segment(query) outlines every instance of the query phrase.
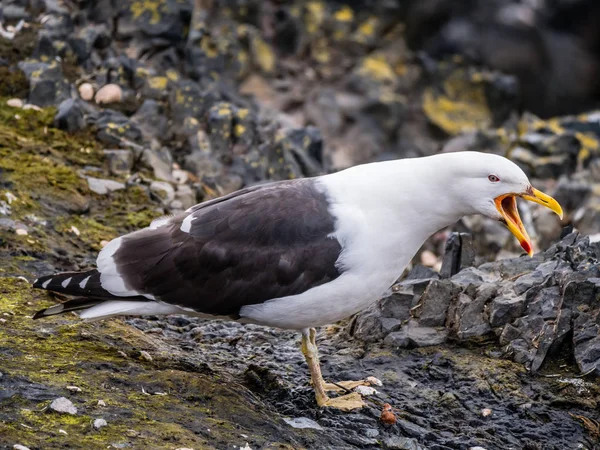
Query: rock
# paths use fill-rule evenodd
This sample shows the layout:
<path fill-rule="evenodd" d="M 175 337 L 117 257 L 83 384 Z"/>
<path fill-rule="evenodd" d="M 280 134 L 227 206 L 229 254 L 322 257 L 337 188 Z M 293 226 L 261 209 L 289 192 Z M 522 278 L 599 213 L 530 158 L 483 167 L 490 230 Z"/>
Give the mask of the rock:
<path fill-rule="evenodd" d="M 78 91 L 80 96 L 82 100 L 86 101 L 90 101 L 94 98 L 95 90 L 92 84 L 90 83 L 83 83 L 79 86 Z"/>
<path fill-rule="evenodd" d="M 490 333 L 491 329 L 486 317 L 484 315 L 484 308 L 487 303 L 489 298 L 484 295 L 478 295 L 474 300 L 465 294 L 461 293 L 458 298 L 454 313 L 453 324 L 453 329 L 459 339 L 465 340 L 482 337 Z"/>
<path fill-rule="evenodd" d="M 99 430 L 104 427 L 108 425 L 106 420 L 102 418 L 98 418 L 100 419 L 95 419 L 93 423 L 93 427 L 97 430 Z"/>
<path fill-rule="evenodd" d="M 397 436 L 390 436 L 383 441 L 384 448 L 392 450 L 426 450 L 426 447 L 421 446 L 418 442 L 417 439 Z"/>
<path fill-rule="evenodd" d="M 313 420 L 306 417 L 299 417 L 297 418 L 283 418 L 284 422 L 285 422 L 289 425 L 294 428 L 303 429 L 309 429 L 324 430 L 318 423 Z"/>
<path fill-rule="evenodd" d="M 104 104 L 117 103 L 122 101 L 123 97 L 123 90 L 119 85 L 111 83 L 103 86 L 96 92 L 95 99 L 96 103 L 100 104 Z"/>
<path fill-rule="evenodd" d="M 522 295 L 518 295 L 512 290 L 507 290 L 502 292 L 495 298 L 493 300 L 490 307 L 490 318 L 489 322 L 492 327 L 498 327 L 510 322 L 523 314 L 525 303 L 525 299 Z"/>
<path fill-rule="evenodd" d="M 30 85 L 30 90 L 28 98 L 28 102 L 41 107 L 58 105 L 63 101 L 71 97 L 71 86 L 65 79 L 60 65 L 57 61 L 47 62 L 43 62 L 32 59 L 20 62 L 18 66 L 25 73 Z"/>
<path fill-rule="evenodd" d="M 7 99 L 6 103 L 8 106 L 16 108 L 22 108 L 24 104 L 22 100 L 17 98 L 12 98 L 8 100 Z"/>
<path fill-rule="evenodd" d="M 133 168 L 134 162 L 134 156 L 132 150 L 104 150 L 103 152 L 106 159 L 108 168 L 111 174 L 116 175 L 122 175 L 129 174 Z"/>
<path fill-rule="evenodd" d="M 110 109 L 100 111 L 96 120 L 97 138 L 103 143 L 110 146 L 120 146 L 128 142 L 132 142 L 137 143 L 142 141 L 142 132 L 128 117 L 121 113 Z"/>
<path fill-rule="evenodd" d="M 86 122 L 83 109 L 78 100 L 69 98 L 60 103 L 58 110 L 54 118 L 54 127 L 70 132 L 75 132 L 81 130 L 86 126 Z"/>
<path fill-rule="evenodd" d="M 13 445 L 13 449 L 16 450 L 30 450 L 30 448 L 23 445 L 18 444 L 14 444 L 16 445 Z"/>
<path fill-rule="evenodd" d="M 161 142 L 168 142 L 172 134 L 169 128 L 168 119 L 166 116 L 163 106 L 158 102 L 154 100 L 146 99 L 131 118 L 132 123 L 136 125 L 141 130 L 144 140 L 149 141 L 155 139 Z"/>
<path fill-rule="evenodd" d="M 156 194 L 160 200 L 163 204 L 168 205 L 174 200 L 175 196 L 175 191 L 173 187 L 170 183 L 166 182 L 158 181 L 153 181 L 150 185 L 150 189 L 152 193 Z"/>
<path fill-rule="evenodd" d="M 151 146 L 153 147 L 144 149 L 141 156 L 141 161 L 145 166 L 150 168 L 153 170 L 155 178 L 167 181 L 172 181 L 172 175 L 173 157 L 170 150 L 166 147 Z"/>
<path fill-rule="evenodd" d="M 443 326 L 446 321 L 446 314 L 451 303 L 459 293 L 459 289 L 450 280 L 433 280 L 427 287 L 420 299 L 415 310 L 415 315 L 417 318 L 420 326 L 427 327 L 434 327 Z"/>
<path fill-rule="evenodd" d="M 514 286 L 514 290 L 517 295 L 521 295 L 533 287 L 538 286 L 542 284 L 545 278 L 542 272 L 538 270 L 536 270 L 520 277 L 516 280 Z"/>
<path fill-rule="evenodd" d="M 391 347 L 422 347 L 438 345 L 446 341 L 448 334 L 448 330 L 441 328 L 421 327 L 414 321 L 410 321 L 399 331 L 388 334 L 384 340 L 384 345 Z"/>
<path fill-rule="evenodd" d="M 475 257 L 475 252 L 472 241 L 471 235 L 467 233 L 452 233 L 447 239 L 440 275 L 443 278 L 448 278 L 458 273 L 461 269 L 473 265 Z"/>
<path fill-rule="evenodd" d="M 49 408 L 54 411 L 60 413 L 64 413 L 73 415 L 77 414 L 77 409 L 70 400 L 64 397 L 60 397 L 53 400 L 50 405 Z"/>
<path fill-rule="evenodd" d="M 111 192 L 119 190 L 125 189 L 125 184 L 112 180 L 104 179 L 100 179 L 92 177 L 86 177 L 90 190 L 100 195 L 105 195 Z"/>

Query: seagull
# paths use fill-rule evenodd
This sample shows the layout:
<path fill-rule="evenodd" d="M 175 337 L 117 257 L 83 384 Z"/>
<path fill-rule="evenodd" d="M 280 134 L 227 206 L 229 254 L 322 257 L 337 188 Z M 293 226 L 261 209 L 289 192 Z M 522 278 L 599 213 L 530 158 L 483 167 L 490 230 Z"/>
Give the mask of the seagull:
<path fill-rule="evenodd" d="M 428 237 L 467 215 L 479 214 L 502 222 L 514 235 L 529 255 L 533 255 L 533 246 L 520 218 L 516 201 L 517 197 L 546 206 L 562 218 L 562 209 L 556 200 L 534 188 L 523 171 L 508 159 L 497 155 L 477 152 L 456 152 L 424 157 L 378 162 L 356 166 L 327 175 L 274 182 L 250 187 L 194 206 L 180 214 L 155 220 L 148 227 L 114 239 L 99 252 L 96 269 L 42 276 L 32 286 L 77 297 L 35 313 L 34 319 L 79 310 L 81 319 L 95 319 L 123 315 L 158 315 L 181 314 L 251 323 L 301 331 L 301 348 L 308 366 L 318 406 L 348 410 L 364 406 L 357 392 L 333 397 L 326 393 L 336 387 L 323 381 L 316 342 L 316 328 L 339 321 L 360 311 L 384 296 Z"/>

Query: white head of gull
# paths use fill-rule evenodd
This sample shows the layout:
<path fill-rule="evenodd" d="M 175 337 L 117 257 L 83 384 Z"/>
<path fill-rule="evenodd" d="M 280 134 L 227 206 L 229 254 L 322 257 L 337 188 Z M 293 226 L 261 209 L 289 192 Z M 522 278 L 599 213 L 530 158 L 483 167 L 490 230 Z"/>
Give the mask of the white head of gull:
<path fill-rule="evenodd" d="M 562 217 L 561 207 L 553 198 L 533 188 L 524 172 L 511 161 L 500 156 L 475 152 L 456 152 L 421 158 L 387 161 L 357 166 L 336 173 L 313 178 L 284 181 L 251 187 L 199 204 L 176 216 L 157 219 L 147 228 L 114 239 L 99 254 L 96 269 L 43 276 L 33 286 L 78 297 L 38 312 L 34 319 L 77 310 L 85 320 L 119 315 L 184 314 L 301 330 L 302 350 L 306 358 L 319 405 L 347 410 L 364 405 L 356 392 L 331 398 L 325 392 L 341 385 L 326 385 L 321 375 L 315 338 L 315 327 L 326 325 L 352 315 L 376 301 L 389 289 L 427 238 L 466 215 L 480 214 L 504 223 L 529 255 L 533 254 L 533 246 L 519 216 L 516 204 L 517 197 L 544 205 Z M 355 382 L 347 382 L 346 387 L 356 386 Z"/>

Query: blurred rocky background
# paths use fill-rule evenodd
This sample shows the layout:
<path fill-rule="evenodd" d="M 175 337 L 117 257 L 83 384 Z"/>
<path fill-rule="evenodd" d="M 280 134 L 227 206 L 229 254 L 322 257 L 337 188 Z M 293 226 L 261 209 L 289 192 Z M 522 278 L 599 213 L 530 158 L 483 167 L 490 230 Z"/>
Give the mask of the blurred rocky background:
<path fill-rule="evenodd" d="M 0 449 L 20 445 L 36 448 L 222 448 L 233 444 L 240 448 L 555 449 L 600 448 L 597 377 L 600 371 L 600 76 L 600 3 L 594 0 L 359 0 L 349 1 L 162 0 L 3 0 L 0 8 L 0 296 L 3 315 L 0 332 L 0 402 L 5 402 L 0 418 Z M 255 183 L 322 174 L 365 162 L 464 150 L 486 151 L 508 156 L 525 170 L 537 187 L 557 198 L 566 214 L 562 222 L 537 205 L 520 204 L 522 217 L 539 253 L 532 259 L 524 257 L 513 236 L 499 223 L 472 216 L 430 238 L 387 298 L 352 319 L 324 331 L 324 371 L 334 377 L 375 375 L 385 380 L 379 398 L 404 412 L 397 425 L 389 427 L 378 422 L 381 405 L 375 400 L 364 412 L 345 416 L 315 409 L 305 371 L 294 333 L 181 318 L 149 318 L 82 325 L 71 316 L 32 324 L 27 315 L 50 299 L 44 292 L 33 295 L 17 277 L 91 267 L 98 250 L 115 236 L 148 225 L 152 219 Z M 67 396 L 81 411 L 68 419 L 50 407 L 51 399 Z"/>

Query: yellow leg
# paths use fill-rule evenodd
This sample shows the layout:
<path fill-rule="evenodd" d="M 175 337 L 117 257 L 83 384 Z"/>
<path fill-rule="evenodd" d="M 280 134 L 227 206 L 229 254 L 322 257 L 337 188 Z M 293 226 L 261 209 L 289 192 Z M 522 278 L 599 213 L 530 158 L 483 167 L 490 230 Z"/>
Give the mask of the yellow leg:
<path fill-rule="evenodd" d="M 324 381 L 322 375 L 319 362 L 317 345 L 315 340 L 316 336 L 316 330 L 312 328 L 302 330 L 302 350 L 308 365 L 310 371 L 312 383 L 315 390 L 317 404 L 321 407 L 333 407 L 344 411 L 348 411 L 366 406 L 361 396 L 355 392 L 335 398 L 329 398 L 326 393 L 326 387 L 333 386 L 335 388 L 330 390 L 340 390 L 336 385 L 328 385 Z"/>

